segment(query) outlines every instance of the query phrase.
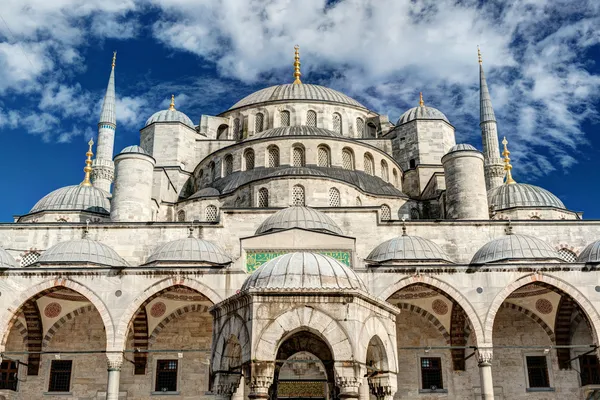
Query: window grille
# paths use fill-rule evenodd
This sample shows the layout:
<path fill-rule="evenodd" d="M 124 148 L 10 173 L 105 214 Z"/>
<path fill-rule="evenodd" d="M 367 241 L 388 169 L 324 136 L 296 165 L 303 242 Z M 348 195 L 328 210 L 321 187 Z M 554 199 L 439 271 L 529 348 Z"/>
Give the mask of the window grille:
<path fill-rule="evenodd" d="M 18 373 L 18 362 L 6 360 L 1 362 L 0 367 L 0 389 L 5 390 L 17 391 Z"/>
<path fill-rule="evenodd" d="M 356 197 L 356 206 L 362 206 L 362 202 L 360 198 L 361 197 Z"/>
<path fill-rule="evenodd" d="M 173 392 L 177 391 L 177 380 L 178 360 L 158 360 L 157 363 L 155 390 L 157 392 Z"/>
<path fill-rule="evenodd" d="M 224 176 L 227 176 L 232 174 L 233 170 L 233 156 L 231 155 L 227 155 L 224 159 L 224 170 L 223 172 Z"/>
<path fill-rule="evenodd" d="M 548 369 L 546 356 L 526 356 L 527 371 L 529 380 L 529 387 L 534 388 L 546 387 L 550 387 L 549 382 Z"/>
<path fill-rule="evenodd" d="M 33 264 L 37 261 L 41 254 L 42 253 L 40 253 L 36 251 L 28 251 L 22 258 L 20 264 L 21 267 L 26 267 Z"/>
<path fill-rule="evenodd" d="M 385 182 L 389 182 L 389 174 L 388 167 L 387 163 L 383 160 L 381 162 L 381 177 Z"/>
<path fill-rule="evenodd" d="M 356 122 L 357 137 L 361 137 L 360 138 L 364 137 L 365 129 L 365 124 L 363 119 L 357 117 Z"/>
<path fill-rule="evenodd" d="M 247 149 L 244 154 L 245 160 L 245 168 L 246 170 L 250 170 L 254 169 L 255 163 L 255 155 L 253 150 L 251 149 Z"/>
<path fill-rule="evenodd" d="M 396 169 L 394 167 L 393 172 L 393 174 L 394 186 L 397 187 L 399 186 L 398 173 Z"/>
<path fill-rule="evenodd" d="M 330 156 L 329 149 L 321 145 L 318 149 L 318 166 L 325 167 L 330 167 Z"/>
<path fill-rule="evenodd" d="M 580 370 L 581 384 L 583 386 L 592 384 L 596 385 L 600 384 L 600 366 L 597 355 L 583 355 L 579 357 Z"/>
<path fill-rule="evenodd" d="M 307 113 L 307 120 L 306 125 L 309 126 L 316 127 L 317 125 L 317 114 L 315 111 L 311 110 L 310 109 Z"/>
<path fill-rule="evenodd" d="M 340 193 L 338 189 L 334 188 L 330 188 L 329 193 L 329 206 L 332 207 L 340 207 L 340 201 L 341 203 L 340 197 Z"/>
<path fill-rule="evenodd" d="M 180 222 L 184 222 L 186 219 L 185 212 L 184 210 L 180 210 L 177 214 L 177 221 Z"/>
<path fill-rule="evenodd" d="M 264 188 L 261 188 L 258 193 L 258 207 L 263 208 L 265 208 L 269 206 L 269 198 L 268 189 Z"/>
<path fill-rule="evenodd" d="M 354 170 L 354 164 L 353 155 L 352 151 L 348 149 L 344 149 L 342 153 L 342 160 L 343 168 L 347 170 Z"/>
<path fill-rule="evenodd" d="M 391 210 L 389 206 L 384 204 L 385 205 L 382 205 L 380 210 L 381 214 L 381 220 L 383 221 L 387 221 L 391 220 Z"/>
<path fill-rule="evenodd" d="M 292 194 L 292 204 L 295 206 L 304 206 L 305 204 L 305 192 L 303 187 L 299 185 L 297 185 L 293 187 Z"/>
<path fill-rule="evenodd" d="M 305 162 L 304 149 L 300 147 L 294 147 L 293 150 L 293 158 L 292 163 L 293 161 L 293 166 L 297 167 L 301 167 L 305 166 Z"/>
<path fill-rule="evenodd" d="M 48 392 L 70 392 L 70 386 L 72 367 L 72 360 L 52 360 L 51 363 L 50 376 Z"/>
<path fill-rule="evenodd" d="M 577 261 L 577 255 L 572 251 L 567 248 L 562 248 L 558 250 L 559 257 L 563 259 L 563 260 L 567 262 L 572 263 Z"/>
<path fill-rule="evenodd" d="M 260 132 L 263 131 L 264 127 L 264 114 L 260 113 L 257 113 L 255 117 L 255 134 Z"/>
<path fill-rule="evenodd" d="M 342 132 L 342 124 L 341 115 L 338 113 L 334 113 L 332 117 L 333 129 L 333 131 L 341 134 Z"/>
<path fill-rule="evenodd" d="M 280 163 L 279 151 L 278 147 L 274 146 L 273 146 L 268 149 L 269 162 L 268 166 L 272 168 L 275 167 L 279 167 Z"/>
<path fill-rule="evenodd" d="M 364 172 L 370 175 L 374 175 L 374 162 L 372 157 L 367 152 L 364 157 Z"/>
<path fill-rule="evenodd" d="M 442 371 L 441 358 L 437 357 L 428 357 L 426 358 L 421 358 L 421 377 L 422 389 L 426 389 L 432 390 L 443 389 L 443 382 Z"/>
<path fill-rule="evenodd" d="M 290 112 L 286 110 L 282 110 L 280 113 L 280 126 L 290 126 Z"/>
<path fill-rule="evenodd" d="M 242 139 L 241 134 L 241 125 L 240 120 L 239 118 L 235 118 L 234 121 L 233 133 L 235 141 L 236 140 L 240 140 Z"/>
<path fill-rule="evenodd" d="M 217 221 L 217 209 L 214 205 L 210 205 L 206 207 L 205 214 L 206 221 L 210 222 L 214 222 Z"/>

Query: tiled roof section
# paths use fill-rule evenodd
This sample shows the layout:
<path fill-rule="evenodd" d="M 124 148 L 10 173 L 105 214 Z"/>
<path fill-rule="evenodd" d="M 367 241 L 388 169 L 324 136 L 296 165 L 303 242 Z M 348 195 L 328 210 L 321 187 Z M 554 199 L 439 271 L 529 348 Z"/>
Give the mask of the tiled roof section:
<path fill-rule="evenodd" d="M 587 263 L 596 263 L 600 262 L 600 239 L 588 245 L 580 254 L 577 259 L 578 262 Z"/>
<path fill-rule="evenodd" d="M 285 136 L 312 136 L 335 137 L 343 137 L 342 133 L 338 133 L 327 129 L 309 126 L 288 126 L 284 127 L 280 127 L 267 130 L 259 133 L 249 139 L 256 139 L 271 138 Z"/>
<path fill-rule="evenodd" d="M 377 246 L 367 257 L 367 261 L 373 261 L 378 263 L 393 260 L 428 261 L 433 261 L 452 262 L 443 250 L 435 243 L 430 240 L 415 236 L 400 236 L 386 241 Z"/>
<path fill-rule="evenodd" d="M 417 106 L 406 111 L 398 120 L 396 125 L 401 125 L 410 122 L 414 120 L 443 120 L 449 123 L 448 119 L 442 112 L 435 108 L 426 106 Z"/>
<path fill-rule="evenodd" d="M 299 252 L 285 254 L 267 262 L 257 269 L 243 284 L 242 291 L 253 288 L 264 289 L 358 289 L 366 291 L 366 286 L 353 270 L 333 258 L 318 254 L 306 252 Z"/>
<path fill-rule="evenodd" d="M 495 115 L 493 109 L 490 95 L 485 76 L 483 67 L 480 63 L 480 123 L 491 121 L 496 121 Z"/>
<path fill-rule="evenodd" d="M 68 211 L 84 211 L 95 212 L 105 214 L 109 214 L 110 208 L 109 194 L 98 188 L 91 186 L 72 185 L 60 188 L 50 193 L 37 202 L 30 212 L 31 213 L 43 211 L 61 210 Z"/>
<path fill-rule="evenodd" d="M 191 128 L 195 128 L 195 126 L 191 119 L 185 114 L 182 111 L 166 109 L 168 110 L 162 110 L 155 113 L 146 121 L 145 126 L 147 126 L 153 123 L 166 122 L 179 122 L 185 124 Z"/>
<path fill-rule="evenodd" d="M 14 268 L 18 267 L 18 266 L 16 262 L 12 256 L 4 249 L 0 247 L 0 269 L 7 268 Z"/>
<path fill-rule="evenodd" d="M 133 146 L 128 146 L 123 149 L 119 154 L 134 153 L 140 154 L 149 155 L 143 148 L 137 145 L 131 145 Z"/>
<path fill-rule="evenodd" d="M 505 184 L 488 191 L 488 201 L 489 205 L 494 207 L 495 211 L 514 207 L 553 207 L 563 209 L 567 209 L 560 199 L 550 192 L 540 187 L 528 184 L 517 183 L 513 184 Z"/>
<path fill-rule="evenodd" d="M 42 253 L 35 265 L 52 264 L 93 264 L 101 266 L 118 267 L 124 267 L 128 265 L 112 248 L 102 243 L 88 239 L 82 239 L 78 240 L 74 240 L 58 243 Z"/>
<path fill-rule="evenodd" d="M 557 252 L 547 243 L 535 237 L 523 235 L 506 235 L 506 236 L 493 240 L 484 245 L 473 257 L 470 264 L 478 264 L 493 263 L 502 261 L 553 260 L 561 261 Z"/>
<path fill-rule="evenodd" d="M 343 233 L 337 224 L 329 217 L 325 214 L 317 210 L 308 207 L 300 206 L 294 206 L 279 211 L 267 218 L 257 229 L 256 234 L 260 234 L 272 231 L 294 228 L 302 228 L 310 230 L 325 231 L 342 235 Z"/>
<path fill-rule="evenodd" d="M 231 263 L 231 258 L 220 247 L 213 243 L 202 239 L 191 237 L 186 238 L 173 241 L 160 245 L 148 259 L 147 263 L 159 262 L 192 263 L 207 263 L 220 265 Z"/>
<path fill-rule="evenodd" d="M 322 86 L 310 84 L 284 84 L 266 88 L 253 93 L 247 96 L 232 106 L 229 110 L 231 110 L 256 104 L 276 101 L 293 100 L 309 100 L 345 104 L 358 107 L 365 108 L 362 104 L 348 96 L 335 90 Z"/>
<path fill-rule="evenodd" d="M 457 144 L 450 148 L 451 149 L 447 152 L 450 153 L 458 151 L 478 151 L 475 147 L 469 144 Z"/>
<path fill-rule="evenodd" d="M 99 123 L 108 123 L 116 125 L 116 108 L 115 89 L 114 66 L 111 71 L 107 88 L 103 102 Z"/>

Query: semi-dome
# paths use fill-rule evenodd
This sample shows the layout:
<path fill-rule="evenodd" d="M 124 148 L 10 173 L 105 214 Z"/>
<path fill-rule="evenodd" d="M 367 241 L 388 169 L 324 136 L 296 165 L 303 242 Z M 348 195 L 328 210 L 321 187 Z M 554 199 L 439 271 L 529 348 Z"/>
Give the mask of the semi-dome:
<path fill-rule="evenodd" d="M 373 262 L 380 263 L 390 261 L 439 262 L 452 262 L 443 250 L 435 243 L 430 240 L 415 236 L 404 235 L 385 241 L 372 250 L 366 259 Z"/>
<path fill-rule="evenodd" d="M 12 256 L 4 249 L 0 247 L 0 269 L 9 268 L 14 268 L 18 267 L 18 266 L 16 262 Z"/>
<path fill-rule="evenodd" d="M 457 144 L 451 147 L 447 154 L 450 153 L 460 151 L 478 151 L 475 147 L 469 144 L 463 144 Z"/>
<path fill-rule="evenodd" d="M 309 126 L 286 126 L 265 130 L 250 138 L 254 139 L 271 138 L 286 136 L 313 136 L 336 137 L 343 137 L 342 133 L 335 132 L 327 129 Z"/>
<path fill-rule="evenodd" d="M 149 155 L 143 148 L 138 145 L 132 145 L 124 148 L 119 154 L 123 154 L 132 153 L 140 154 Z"/>
<path fill-rule="evenodd" d="M 540 187 L 528 184 L 518 183 L 512 184 L 505 184 L 488 191 L 488 201 L 489 205 L 494 207 L 495 211 L 514 207 L 550 207 L 562 209 L 567 209 L 560 199 L 550 192 Z"/>
<path fill-rule="evenodd" d="M 270 102 L 296 100 L 327 102 L 348 105 L 362 108 L 366 108 L 362 104 L 348 96 L 335 90 L 322 86 L 310 84 L 283 84 L 262 89 L 245 97 L 233 105 L 229 110 L 237 109 L 238 108 Z"/>
<path fill-rule="evenodd" d="M 600 263 L 600 240 L 599 240 L 592 243 L 585 247 L 585 248 L 580 254 L 577 259 L 578 262 L 587 263 Z"/>
<path fill-rule="evenodd" d="M 511 234 L 491 241 L 486 244 L 480 249 L 477 252 L 471 260 L 471 264 L 479 264 L 492 263 L 504 261 L 530 261 L 551 260 L 562 261 L 557 252 L 547 243 L 540 239 L 530 236 L 525 235 Z"/>
<path fill-rule="evenodd" d="M 37 202 L 30 211 L 30 213 L 45 211 L 85 211 L 106 214 L 110 214 L 110 206 L 109 193 L 92 186 L 73 185 L 60 188 L 50 193 Z"/>
<path fill-rule="evenodd" d="M 184 113 L 175 109 L 174 96 L 172 96 L 171 101 L 170 107 L 168 109 L 159 111 L 155 113 L 146 121 L 145 126 L 147 126 L 153 123 L 162 122 L 179 122 L 190 127 L 191 128 L 195 128 L 195 126 L 191 119 Z"/>
<path fill-rule="evenodd" d="M 218 265 L 229 264 L 232 260 L 219 246 L 209 241 L 193 237 L 189 237 L 176 240 L 160 245 L 148 259 L 146 263 L 166 263 L 170 262 L 179 263 L 206 263 Z"/>
<path fill-rule="evenodd" d="M 257 269 L 243 284 L 242 290 L 253 289 L 342 289 L 357 289 L 367 291 L 366 286 L 353 270 L 333 258 L 319 254 L 307 252 L 298 252 L 285 254 L 267 262 Z"/>
<path fill-rule="evenodd" d="M 281 210 L 270 216 L 259 226 L 256 232 L 257 235 L 273 231 L 295 228 L 300 228 L 317 231 L 322 231 L 342 235 L 342 232 L 338 225 L 329 217 L 323 213 L 312 208 L 301 206 L 292 206 Z"/>
<path fill-rule="evenodd" d="M 36 263 L 41 265 L 48 264 L 91 264 L 100 266 L 117 267 L 124 267 L 128 266 L 127 262 L 119 256 L 117 252 L 107 245 L 90 239 L 84 238 L 85 239 L 72 240 L 59 243 L 44 251 L 38 259 Z"/>

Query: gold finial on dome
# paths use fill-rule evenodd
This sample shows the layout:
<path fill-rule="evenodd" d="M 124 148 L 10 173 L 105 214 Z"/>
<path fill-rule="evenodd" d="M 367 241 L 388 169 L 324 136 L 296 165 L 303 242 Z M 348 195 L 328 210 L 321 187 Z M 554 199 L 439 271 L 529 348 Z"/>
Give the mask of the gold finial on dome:
<path fill-rule="evenodd" d="M 511 174 L 512 166 L 510 163 L 510 157 L 509 159 L 510 152 L 507 147 L 508 142 L 505 136 L 502 142 L 503 146 L 504 144 L 504 149 L 502 154 L 504 157 L 504 170 L 506 171 L 506 175 L 505 184 L 515 184 L 516 182 L 512 177 L 512 172 Z"/>
<path fill-rule="evenodd" d="M 175 104 L 174 95 L 172 95 L 171 100 L 171 102 L 169 108 L 170 111 L 174 111 L 176 110 L 175 108 Z"/>
<path fill-rule="evenodd" d="M 482 57 L 481 53 L 480 48 L 481 47 L 477 46 L 478 56 L 478 61 L 481 66 L 482 63 Z"/>
<path fill-rule="evenodd" d="M 295 79 L 293 83 L 296 84 L 300 84 L 302 83 L 300 79 L 301 75 L 300 68 L 301 63 L 300 62 L 299 49 L 299 45 L 294 45 L 295 52 L 294 71 L 294 75 Z"/>
<path fill-rule="evenodd" d="M 419 105 L 420 107 L 424 107 L 425 106 L 423 98 L 423 95 L 421 91 L 419 95 L 420 95 Z"/>
<path fill-rule="evenodd" d="M 84 168 L 85 175 L 83 180 L 80 185 L 83 186 L 92 186 L 90 179 L 90 175 L 92 171 L 92 161 L 91 157 L 93 156 L 92 147 L 94 143 L 92 139 L 88 142 L 89 147 L 87 152 L 86 153 L 87 158 L 85 162 L 86 166 Z"/>
<path fill-rule="evenodd" d="M 113 53 L 112 66 L 113 70 L 114 69 L 116 62 L 116 57 L 117 53 L 115 50 Z"/>

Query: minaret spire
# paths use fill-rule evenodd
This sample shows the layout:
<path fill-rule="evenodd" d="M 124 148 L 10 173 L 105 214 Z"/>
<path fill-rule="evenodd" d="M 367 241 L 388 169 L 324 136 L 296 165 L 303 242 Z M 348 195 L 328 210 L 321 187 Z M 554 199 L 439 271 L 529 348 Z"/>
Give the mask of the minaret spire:
<path fill-rule="evenodd" d="M 300 79 L 301 75 L 300 68 L 301 65 L 300 60 L 299 49 L 299 45 L 295 45 L 294 50 L 295 48 L 295 52 L 294 73 L 294 77 L 295 79 L 293 83 L 296 84 L 300 84 L 302 83 Z"/>

